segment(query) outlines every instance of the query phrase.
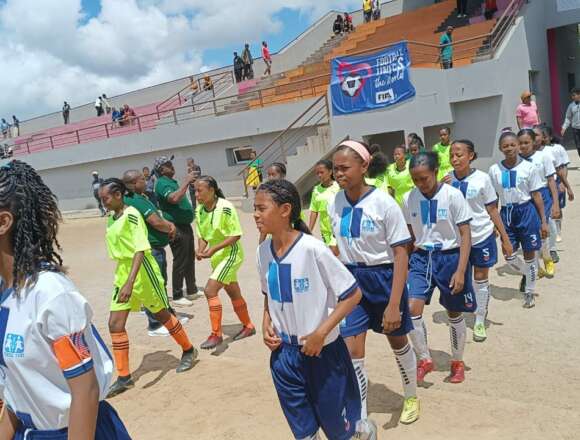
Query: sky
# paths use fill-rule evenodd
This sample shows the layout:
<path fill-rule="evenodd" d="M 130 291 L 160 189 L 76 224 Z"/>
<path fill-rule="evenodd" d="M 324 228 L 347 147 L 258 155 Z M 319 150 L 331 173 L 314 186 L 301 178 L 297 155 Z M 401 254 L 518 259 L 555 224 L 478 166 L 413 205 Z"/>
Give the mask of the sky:
<path fill-rule="evenodd" d="M 242 50 L 243 43 L 250 42 L 254 53 L 259 56 L 259 43 L 266 39 L 272 52 L 276 52 L 330 9 L 351 10 L 360 8 L 360 0 L 223 0 L 219 3 L 206 0 L 0 0 L 0 57 L 3 61 L 0 76 L 2 95 L 0 102 L 0 117 L 9 118 L 14 114 L 21 120 L 59 110 L 66 99 L 73 107 L 92 101 L 103 92 L 110 96 L 152 85 L 231 63 L 233 50 Z"/>

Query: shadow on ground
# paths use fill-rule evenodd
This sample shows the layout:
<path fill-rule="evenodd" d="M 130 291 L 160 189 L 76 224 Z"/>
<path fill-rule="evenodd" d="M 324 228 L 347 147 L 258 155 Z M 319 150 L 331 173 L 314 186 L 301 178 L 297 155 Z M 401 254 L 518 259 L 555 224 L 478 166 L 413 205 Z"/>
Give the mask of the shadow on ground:
<path fill-rule="evenodd" d="M 142 359 L 141 363 L 137 369 L 132 374 L 132 378 L 136 384 L 144 375 L 154 372 L 158 372 L 157 376 L 143 386 L 144 389 L 154 386 L 165 376 L 171 371 L 175 370 L 179 364 L 179 359 L 171 354 L 169 354 L 171 350 L 165 350 L 146 354 Z M 200 362 L 197 358 L 194 363 L 194 367 Z"/>

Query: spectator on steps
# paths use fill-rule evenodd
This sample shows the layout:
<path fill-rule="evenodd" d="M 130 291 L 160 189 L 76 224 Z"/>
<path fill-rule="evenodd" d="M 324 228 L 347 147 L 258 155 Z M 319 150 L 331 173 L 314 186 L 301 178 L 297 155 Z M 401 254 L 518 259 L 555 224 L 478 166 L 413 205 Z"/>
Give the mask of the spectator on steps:
<path fill-rule="evenodd" d="M 249 44 L 246 43 L 242 54 L 242 58 L 244 65 L 243 78 L 244 80 L 253 79 L 254 75 L 253 68 L 253 58 L 251 54 Z"/>
<path fill-rule="evenodd" d="M 528 128 L 532 128 L 537 125 L 541 124 L 538 108 L 536 104 L 532 99 L 532 93 L 526 89 L 521 95 L 521 103 L 517 106 L 516 113 L 517 124 L 519 129 Z"/>
<path fill-rule="evenodd" d="M 136 115 L 135 111 L 126 104 L 123 107 L 123 112 L 122 121 L 121 125 L 133 125 L 136 117 Z"/>
<path fill-rule="evenodd" d="M 262 41 L 262 55 L 266 68 L 264 72 L 264 76 L 268 76 L 271 75 L 271 70 L 272 60 L 266 41 Z"/>
<path fill-rule="evenodd" d="M 210 76 L 206 74 L 204 77 L 203 88 L 204 91 L 209 91 L 213 90 L 214 87 L 213 82 Z"/>
<path fill-rule="evenodd" d="M 101 99 L 103 106 L 103 110 L 106 114 L 110 114 L 112 110 L 112 107 L 106 95 L 107 94 L 103 94 L 101 98 Z"/>
<path fill-rule="evenodd" d="M 19 126 L 20 121 L 17 119 L 15 115 L 12 116 L 13 120 L 12 129 L 13 130 L 12 135 L 12 137 L 17 137 L 20 135 Z"/>
<path fill-rule="evenodd" d="M 344 32 L 347 33 L 353 31 L 354 29 L 352 18 L 348 12 L 345 12 L 344 14 L 344 18 L 343 22 L 344 26 Z"/>
<path fill-rule="evenodd" d="M 344 29 L 344 22 L 343 18 L 339 13 L 336 18 L 333 24 L 333 34 L 338 35 L 342 33 Z"/>
<path fill-rule="evenodd" d="M 238 54 L 237 52 L 234 52 L 234 57 L 233 61 L 234 73 L 236 82 L 241 82 L 243 78 L 244 67 L 244 63 L 242 59 Z"/>
<path fill-rule="evenodd" d="M 70 106 L 65 100 L 62 108 L 62 112 L 64 123 L 65 125 L 69 124 L 70 108 Z"/>
<path fill-rule="evenodd" d="M 184 100 L 186 101 L 189 99 L 193 100 L 194 96 L 198 93 L 199 89 L 199 86 L 197 80 L 193 77 L 195 76 L 190 76 L 190 82 L 189 89 L 186 96 Z"/>
<path fill-rule="evenodd" d="M 452 35 L 454 28 L 448 25 L 446 33 L 441 36 L 439 45 L 440 49 L 440 53 L 439 58 L 442 69 L 449 69 L 453 68 L 453 48 L 452 44 L 453 42 Z"/>
<path fill-rule="evenodd" d="M 374 0 L 363 0 L 363 10 L 364 22 L 367 23 L 371 21 L 372 17 L 372 1 Z"/>
<path fill-rule="evenodd" d="M 373 15 L 372 13 L 373 19 L 374 20 L 379 20 L 381 17 L 380 0 L 373 0 L 373 6 L 372 4 L 373 11 Z"/>
<path fill-rule="evenodd" d="M 95 100 L 95 104 L 94 105 L 96 110 L 97 116 L 98 117 L 99 117 L 104 114 L 103 104 L 101 96 L 100 96 Z"/>
<path fill-rule="evenodd" d="M 111 117 L 112 121 L 112 125 L 113 127 L 117 127 L 119 126 L 122 119 L 123 119 L 123 115 L 122 110 L 118 110 L 114 107 L 113 106 Z"/>
<path fill-rule="evenodd" d="M 10 126 L 4 118 L 2 118 L 0 125 L 0 129 L 2 133 L 4 139 L 6 139 L 10 134 Z"/>

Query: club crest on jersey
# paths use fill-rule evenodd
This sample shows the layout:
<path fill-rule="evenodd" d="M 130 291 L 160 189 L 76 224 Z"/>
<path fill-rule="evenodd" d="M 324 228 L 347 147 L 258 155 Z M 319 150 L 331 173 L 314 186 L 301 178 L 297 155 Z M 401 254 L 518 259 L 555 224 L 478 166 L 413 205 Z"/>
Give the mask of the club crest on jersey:
<path fill-rule="evenodd" d="M 304 293 L 308 291 L 310 286 L 309 285 L 309 279 L 307 278 L 302 278 L 298 279 L 294 279 L 293 281 L 295 293 Z"/>
<path fill-rule="evenodd" d="M 439 208 L 437 211 L 437 219 L 439 219 L 446 220 L 448 217 L 448 210 L 445 208 Z"/>
<path fill-rule="evenodd" d="M 361 224 L 361 228 L 363 232 L 374 232 L 375 230 L 375 224 L 373 220 L 371 219 L 363 219 Z"/>
<path fill-rule="evenodd" d="M 3 348 L 5 357 L 18 358 L 24 357 L 24 340 L 23 336 L 10 333 L 8 333 L 5 338 L 4 346 Z"/>

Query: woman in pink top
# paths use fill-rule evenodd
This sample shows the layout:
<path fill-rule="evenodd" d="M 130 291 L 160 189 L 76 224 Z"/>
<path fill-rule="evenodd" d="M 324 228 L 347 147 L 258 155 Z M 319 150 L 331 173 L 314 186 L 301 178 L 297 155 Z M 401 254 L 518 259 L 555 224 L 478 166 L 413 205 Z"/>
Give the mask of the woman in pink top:
<path fill-rule="evenodd" d="M 271 75 L 271 69 L 272 61 L 270 53 L 266 42 L 264 40 L 262 43 L 262 56 L 264 61 L 266 65 L 266 68 L 264 72 L 264 76 L 269 75 Z"/>
<path fill-rule="evenodd" d="M 532 95 L 530 91 L 526 91 L 522 93 L 521 98 L 522 103 L 517 106 L 516 113 L 517 123 L 519 129 L 528 128 L 532 128 L 537 125 L 541 123 L 537 106 L 535 102 L 531 100 Z"/>

